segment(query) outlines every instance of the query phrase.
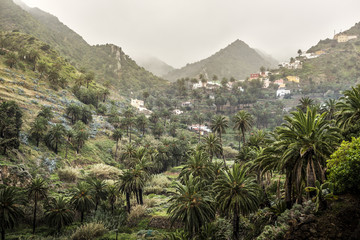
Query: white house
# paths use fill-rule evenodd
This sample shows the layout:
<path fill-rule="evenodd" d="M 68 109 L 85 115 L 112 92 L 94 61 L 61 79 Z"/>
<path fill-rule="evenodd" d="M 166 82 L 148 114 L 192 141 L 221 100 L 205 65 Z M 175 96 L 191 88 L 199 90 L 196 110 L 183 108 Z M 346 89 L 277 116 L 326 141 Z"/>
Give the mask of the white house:
<path fill-rule="evenodd" d="M 290 90 L 288 90 L 281 88 L 283 89 L 278 89 L 276 93 L 276 96 L 279 97 L 283 97 L 288 94 L 290 94 Z"/>
<path fill-rule="evenodd" d="M 202 135 L 213 132 L 211 130 L 211 129 L 204 125 L 199 125 L 193 124 L 195 125 L 188 126 L 188 128 L 190 131 L 194 131 L 198 133 L 200 130 L 200 135 Z"/>

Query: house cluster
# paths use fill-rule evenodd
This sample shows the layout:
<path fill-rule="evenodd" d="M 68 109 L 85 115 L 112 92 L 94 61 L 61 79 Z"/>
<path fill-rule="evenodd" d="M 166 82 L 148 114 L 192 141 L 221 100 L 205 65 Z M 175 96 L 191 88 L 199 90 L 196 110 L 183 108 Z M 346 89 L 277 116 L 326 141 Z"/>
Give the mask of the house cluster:
<path fill-rule="evenodd" d="M 283 62 L 279 64 L 279 67 L 282 67 L 288 69 L 301 69 L 302 67 L 302 62 L 300 60 L 296 60 L 292 62 Z"/>
<path fill-rule="evenodd" d="M 222 86 L 218 83 L 210 81 L 206 82 L 202 82 L 200 81 L 197 83 L 193 84 L 192 89 L 196 89 L 204 87 L 205 88 L 211 90 L 211 89 L 215 89 L 220 87 Z"/>
<path fill-rule="evenodd" d="M 340 34 L 336 34 L 333 39 L 336 40 L 337 40 L 338 43 L 342 43 L 347 42 L 353 39 L 355 39 L 358 37 L 355 35 L 347 35 L 343 33 L 338 33 Z"/>
<path fill-rule="evenodd" d="M 210 128 L 204 125 L 197 125 L 196 124 L 188 126 L 188 128 L 191 132 L 192 131 L 199 133 L 200 131 L 200 135 L 204 135 L 212 132 Z"/>
<path fill-rule="evenodd" d="M 144 101 L 136 99 L 131 99 L 131 106 L 135 107 L 139 112 L 144 114 L 146 117 L 150 117 L 150 116 L 152 113 L 152 111 L 147 109 L 144 105 Z"/>

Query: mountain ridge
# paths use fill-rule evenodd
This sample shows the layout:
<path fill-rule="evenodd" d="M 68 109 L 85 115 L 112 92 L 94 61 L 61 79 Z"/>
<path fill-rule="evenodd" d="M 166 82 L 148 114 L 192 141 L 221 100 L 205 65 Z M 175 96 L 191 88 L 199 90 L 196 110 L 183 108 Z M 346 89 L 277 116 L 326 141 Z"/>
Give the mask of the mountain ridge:
<path fill-rule="evenodd" d="M 275 66 L 274 64 L 265 59 L 254 49 L 250 48 L 250 46 L 241 40 L 238 39 L 221 49 L 207 58 L 187 65 L 179 69 L 177 69 L 164 76 L 164 78 L 173 81 L 180 78 L 195 77 L 200 74 L 206 75 L 210 77 L 215 75 L 219 78 L 228 78 L 233 77 L 239 79 L 244 79 L 251 73 L 259 70 L 260 66 L 269 67 Z"/>
<path fill-rule="evenodd" d="M 139 90 L 155 86 L 160 86 L 167 83 L 166 81 L 154 75 L 140 66 L 122 51 L 121 47 L 117 47 L 122 59 L 108 53 L 106 44 L 93 46 L 89 45 L 81 36 L 61 22 L 57 17 L 52 15 L 37 8 L 30 8 L 23 4 L 17 5 L 11 0 L 0 0 L 1 7 L 0 14 L 0 30 L 5 31 L 9 31 L 18 30 L 31 35 L 45 42 L 58 51 L 74 65 L 78 68 L 82 68 L 96 72 L 96 79 L 101 82 L 108 82 L 117 89 L 128 90 L 129 88 L 133 90 Z M 119 65 L 125 66 L 119 69 Z"/>

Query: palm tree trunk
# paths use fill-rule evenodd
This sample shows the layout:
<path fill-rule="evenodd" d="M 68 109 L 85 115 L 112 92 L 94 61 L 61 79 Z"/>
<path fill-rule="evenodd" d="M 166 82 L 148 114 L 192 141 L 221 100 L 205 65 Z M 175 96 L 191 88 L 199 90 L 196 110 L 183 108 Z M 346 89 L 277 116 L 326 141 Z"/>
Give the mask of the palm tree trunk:
<path fill-rule="evenodd" d="M 308 162 L 306 172 L 307 170 L 307 186 L 310 187 L 315 187 L 315 184 L 316 178 L 313 164 L 313 160 L 311 159 L 309 159 Z M 310 197 L 314 197 L 315 196 L 315 192 L 311 192 L 309 193 Z"/>
<path fill-rule="evenodd" d="M 97 199 L 95 206 L 95 212 L 96 212 L 98 207 L 99 201 Z"/>
<path fill-rule="evenodd" d="M 140 204 L 139 197 L 138 190 L 135 190 L 136 200 L 137 200 L 137 204 Z"/>
<path fill-rule="evenodd" d="M 245 144 L 245 131 L 242 131 L 242 136 L 244 146 Z"/>
<path fill-rule="evenodd" d="M 239 238 L 239 216 L 237 212 L 237 207 L 235 207 L 233 215 L 233 238 L 234 240 L 238 240 Z"/>
<path fill-rule="evenodd" d="M 241 137 L 239 133 L 239 152 L 241 148 Z"/>
<path fill-rule="evenodd" d="M 84 216 L 84 212 L 82 210 L 81 215 L 81 223 L 83 223 Z"/>
<path fill-rule="evenodd" d="M 1 228 L 1 240 L 5 240 L 5 229 L 3 225 Z"/>
<path fill-rule="evenodd" d="M 126 200 L 127 208 L 127 212 L 130 213 L 130 206 L 131 208 L 130 203 L 130 193 L 128 192 L 126 192 Z"/>
<path fill-rule="evenodd" d="M 114 158 L 115 162 L 117 158 L 118 144 L 118 139 L 116 142 L 116 147 L 115 156 L 115 160 Z"/>
<path fill-rule="evenodd" d="M 35 195 L 34 202 L 34 206 L 33 221 L 33 234 L 35 234 L 36 224 L 36 219 L 37 205 L 37 198 Z"/>
<path fill-rule="evenodd" d="M 286 175 L 285 192 L 285 198 L 286 206 L 289 210 L 291 208 L 292 204 L 292 200 L 291 196 L 292 190 L 292 178 L 291 173 L 288 173 L 287 171 Z"/>
<path fill-rule="evenodd" d="M 222 154 L 221 152 L 222 156 L 225 170 L 227 167 L 224 154 L 223 151 L 222 136 L 220 131 L 219 138 L 220 136 L 220 146 L 221 144 Z"/>
<path fill-rule="evenodd" d="M 141 205 L 143 205 L 143 193 L 142 188 L 139 188 L 139 200 Z"/>

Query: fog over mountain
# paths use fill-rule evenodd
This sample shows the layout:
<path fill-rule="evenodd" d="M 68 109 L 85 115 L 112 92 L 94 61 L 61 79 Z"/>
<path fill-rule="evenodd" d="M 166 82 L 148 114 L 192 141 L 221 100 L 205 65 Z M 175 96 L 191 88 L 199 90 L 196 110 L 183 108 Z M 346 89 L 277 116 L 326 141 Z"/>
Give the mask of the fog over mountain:
<path fill-rule="evenodd" d="M 296 54 L 299 48 L 306 50 L 318 39 L 332 38 L 335 30 L 336 32 L 350 28 L 355 22 L 359 22 L 360 1 L 356 0 L 336 1 L 338 0 L 298 1 L 278 0 L 270 1 L 256 0 L 252 1 L 184 0 L 180 1 L 158 0 L 151 1 L 145 0 L 108 0 L 104 1 L 90 0 L 79 0 L 75 1 L 67 0 L 60 1 L 52 0 L 22 0 L 31 7 L 38 7 L 56 16 L 65 24 L 81 35 L 89 44 L 99 44 L 111 42 L 120 46 L 131 56 L 147 55 L 155 56 L 168 64 L 177 68 L 204 58 L 236 39 L 240 39 L 248 43 L 250 47 L 262 50 L 279 60 L 284 60 Z"/>

